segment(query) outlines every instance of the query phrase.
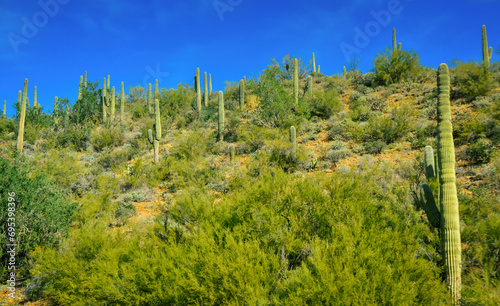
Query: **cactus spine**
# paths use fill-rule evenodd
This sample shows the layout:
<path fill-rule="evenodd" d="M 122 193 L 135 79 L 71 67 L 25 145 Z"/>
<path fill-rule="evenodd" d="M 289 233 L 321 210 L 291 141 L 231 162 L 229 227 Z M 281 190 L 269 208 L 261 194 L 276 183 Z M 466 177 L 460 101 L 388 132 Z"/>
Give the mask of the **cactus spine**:
<path fill-rule="evenodd" d="M 17 150 L 18 148 L 20 154 L 22 154 L 23 150 L 24 129 L 25 123 L 26 112 L 27 96 L 28 83 L 28 79 L 26 78 L 24 82 L 24 87 L 22 95 L 22 101 L 20 118 L 19 125 L 19 132 L 17 142 Z"/>
<path fill-rule="evenodd" d="M 113 122 L 115 117 L 115 102 L 116 104 L 115 95 L 115 88 L 113 85 L 112 89 L 111 104 L 111 112 L 110 121 Z"/>
<path fill-rule="evenodd" d="M 224 103 L 223 92 L 221 91 L 219 91 L 218 98 L 218 139 L 219 141 L 223 141 L 224 121 L 225 120 L 224 115 Z"/>
<path fill-rule="evenodd" d="M 209 93 L 211 96 L 212 92 L 212 81 L 211 74 L 209 74 Z"/>
<path fill-rule="evenodd" d="M 3 115 L 1 116 L 6 117 L 6 102 L 8 101 L 4 100 Z"/>
<path fill-rule="evenodd" d="M 82 90 L 84 85 L 83 82 L 83 76 L 80 76 L 79 88 L 78 93 L 78 99 L 79 101 L 82 97 Z"/>
<path fill-rule="evenodd" d="M 245 84 L 244 80 L 240 80 L 239 85 L 239 103 L 240 109 L 243 109 L 245 100 Z"/>
<path fill-rule="evenodd" d="M 147 99 L 148 109 L 149 114 L 153 113 L 152 112 L 152 87 L 151 83 L 149 83 L 148 88 L 148 92 L 147 96 L 148 95 Z"/>
<path fill-rule="evenodd" d="M 208 73 L 204 72 L 204 103 L 205 107 L 208 107 L 208 85 L 207 74 Z"/>
<path fill-rule="evenodd" d="M 124 83 L 122 80 L 121 85 L 120 102 L 120 121 L 123 122 L 124 120 L 124 106 L 125 100 L 124 87 Z"/>
<path fill-rule="evenodd" d="M 159 162 L 159 140 L 160 142 L 162 132 L 161 131 L 161 124 L 160 115 L 159 100 L 155 98 L 155 123 L 153 127 L 153 128 L 155 132 L 153 136 L 153 132 L 150 128 L 148 131 L 148 139 L 151 144 L 153 144 L 154 150 L 154 162 L 157 163 Z"/>
<path fill-rule="evenodd" d="M 313 72 L 316 73 L 315 57 L 314 51 L 312 54 L 312 58 Z"/>
<path fill-rule="evenodd" d="M 298 81 L 299 75 L 298 68 L 298 62 L 297 58 L 294 58 L 294 79 L 293 77 L 294 93 L 295 105 L 299 104 L 298 103 Z"/>
<path fill-rule="evenodd" d="M 486 27 L 484 24 L 482 27 L 482 46 L 483 62 L 483 66 L 486 71 L 490 71 L 490 67 L 489 60 L 491 59 L 493 51 L 491 46 L 488 49 L 487 35 L 486 31 Z"/>
<path fill-rule="evenodd" d="M 296 156 L 296 149 L 297 145 L 296 140 L 296 130 L 294 126 L 291 126 L 289 131 L 290 141 L 292 146 L 291 147 L 291 156 L 293 160 Z"/>
<path fill-rule="evenodd" d="M 196 94 L 197 108 L 198 112 L 201 112 L 201 101 L 200 76 L 200 70 L 201 69 L 197 68 L 196 73 L 196 80 L 195 84 L 196 88 Z"/>

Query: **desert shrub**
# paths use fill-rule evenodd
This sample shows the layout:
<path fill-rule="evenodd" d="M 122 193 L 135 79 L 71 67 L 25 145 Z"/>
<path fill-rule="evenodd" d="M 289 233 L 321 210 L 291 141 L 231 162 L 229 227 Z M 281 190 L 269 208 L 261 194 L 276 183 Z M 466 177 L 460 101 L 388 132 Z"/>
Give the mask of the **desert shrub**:
<path fill-rule="evenodd" d="M 125 138 L 123 131 L 118 127 L 112 127 L 108 128 L 98 128 L 93 131 L 91 137 L 90 143 L 92 144 L 95 151 L 99 152 L 107 148 L 112 148 L 123 145 Z"/>
<path fill-rule="evenodd" d="M 388 85 L 400 82 L 402 80 L 406 80 L 415 79 L 421 69 L 422 69 L 419 62 L 419 55 L 412 50 L 408 51 L 404 50 L 398 50 L 394 53 L 392 50 L 386 49 L 385 53 L 379 53 L 373 62 L 375 75 L 373 81 L 375 85 Z"/>
<path fill-rule="evenodd" d="M 0 139 L 4 139 L 4 140 L 9 138 L 9 134 L 14 132 L 16 130 L 15 126 L 15 122 L 12 120 L 2 116 L 1 118 L 0 116 Z"/>
<path fill-rule="evenodd" d="M 371 141 L 366 143 L 364 147 L 364 151 L 369 154 L 380 154 L 387 146 L 385 142 L 381 140 L 378 139 L 378 140 Z"/>
<path fill-rule="evenodd" d="M 306 102 L 310 111 L 310 116 L 315 116 L 323 119 L 327 119 L 331 117 L 335 113 L 341 110 L 342 106 L 339 97 L 338 92 L 331 90 L 329 91 L 317 91 L 313 93 L 313 97 L 308 98 L 306 97 Z"/>
<path fill-rule="evenodd" d="M 32 251 L 38 246 L 56 247 L 69 229 L 72 213 L 76 205 L 65 199 L 63 192 L 44 175 L 29 175 L 27 170 L 22 167 L 22 165 L 0 157 L 0 205 L 0 222 L 1 226 L 0 237 L 4 242 L 0 250 L 2 263 L 0 273 L 0 277 L 3 281 L 10 269 L 6 263 L 10 257 L 7 244 L 16 244 L 15 253 L 15 269 L 18 274 L 17 280 L 27 276 L 30 265 L 29 260 Z M 15 236 L 10 235 L 11 229 L 15 229 Z M 15 203 L 14 206 L 8 203 Z"/>
<path fill-rule="evenodd" d="M 466 148 L 466 153 L 467 159 L 475 163 L 485 163 L 489 162 L 491 155 L 494 151 L 494 148 L 491 140 L 484 138 L 480 138 L 473 144 Z"/>
<path fill-rule="evenodd" d="M 57 130 L 56 135 L 56 146 L 60 147 L 73 149 L 79 151 L 84 151 L 88 146 L 88 144 L 91 138 L 91 126 L 81 124 L 75 125 L 70 125 L 66 128 Z"/>
<path fill-rule="evenodd" d="M 451 92 L 453 98 L 463 98 L 468 102 L 473 100 L 479 96 L 484 96 L 488 95 L 495 84 L 494 80 L 491 76 L 491 74 L 485 73 L 484 68 L 478 63 L 472 61 L 468 63 L 458 62 L 456 67 L 451 70 L 450 80 L 452 86 L 457 88 Z"/>
<path fill-rule="evenodd" d="M 376 140 L 381 140 L 388 144 L 395 142 L 408 134 L 412 130 L 416 113 L 414 109 L 409 104 L 405 104 L 398 107 L 394 107 L 391 112 L 390 116 L 381 114 L 381 115 L 371 117 L 368 123 L 369 130 L 366 135 L 365 141 Z"/>
<path fill-rule="evenodd" d="M 352 155 L 353 153 L 349 149 L 345 148 L 340 148 L 342 149 L 333 149 L 328 151 L 325 156 L 325 159 L 330 161 L 334 163 L 338 163 L 339 161 Z"/>

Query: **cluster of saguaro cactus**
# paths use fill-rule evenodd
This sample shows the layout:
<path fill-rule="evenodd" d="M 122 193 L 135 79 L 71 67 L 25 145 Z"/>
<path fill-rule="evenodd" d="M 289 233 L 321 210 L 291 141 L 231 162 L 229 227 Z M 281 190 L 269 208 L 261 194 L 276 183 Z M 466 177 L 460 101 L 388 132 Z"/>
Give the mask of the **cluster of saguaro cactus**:
<path fill-rule="evenodd" d="M 161 122 L 160 115 L 159 100 L 155 99 L 154 105 L 155 103 L 155 123 L 153 127 L 154 131 L 154 135 L 153 136 L 153 132 L 150 128 L 148 131 L 148 138 L 149 142 L 153 145 L 154 151 L 154 162 L 157 163 L 159 162 L 159 142 L 161 138 L 162 133 L 161 128 Z"/>
<path fill-rule="evenodd" d="M 224 109 L 224 101 L 223 92 L 219 90 L 218 97 L 218 141 L 223 141 L 224 127 L 225 116 Z"/>
<path fill-rule="evenodd" d="M 23 150 L 24 130 L 26 114 L 27 95 L 28 83 L 28 79 L 26 78 L 24 82 L 24 87 L 22 95 L 22 103 L 20 112 L 19 131 L 17 142 L 17 148 L 21 154 Z"/>
<path fill-rule="evenodd" d="M 488 49 L 487 35 L 486 31 L 486 27 L 484 24 L 482 27 L 482 48 L 483 62 L 483 66 L 486 71 L 490 70 L 489 60 L 491 59 L 493 51 L 491 46 Z"/>
<path fill-rule="evenodd" d="M 443 260 L 446 276 L 446 282 L 452 294 L 452 299 L 454 304 L 459 304 L 461 287 L 461 245 L 459 211 L 459 207 L 456 188 L 455 159 L 452 124 L 451 119 L 450 96 L 450 79 L 447 65 L 443 63 L 438 67 L 438 103 L 437 112 L 438 116 L 437 137 L 438 144 L 437 151 L 437 171 L 434 161 L 432 148 L 426 146 L 425 159 L 426 177 L 430 180 L 437 175 L 439 183 L 439 192 L 438 196 L 440 213 L 436 207 L 431 189 L 427 184 L 421 184 L 420 191 L 421 196 L 420 200 L 429 220 L 432 225 L 441 229 L 441 236 Z"/>
<path fill-rule="evenodd" d="M 201 112 L 201 105 L 202 107 L 201 100 L 201 94 L 200 75 L 200 70 L 198 67 L 196 71 L 195 82 L 196 98 L 197 104 L 197 108 L 198 112 Z"/>
<path fill-rule="evenodd" d="M 294 93 L 295 105 L 299 104 L 298 103 L 298 99 L 299 95 L 298 96 L 299 86 L 298 87 L 299 71 L 298 62 L 297 58 L 294 58 L 293 61 L 294 76 L 293 79 Z"/>
<path fill-rule="evenodd" d="M 294 159 L 295 159 L 296 155 L 296 149 L 297 145 L 296 138 L 296 130 L 294 126 L 291 126 L 289 131 L 289 135 L 291 144 L 291 158 Z"/>
<path fill-rule="evenodd" d="M 245 80 L 240 80 L 239 85 L 239 103 L 240 109 L 243 109 L 245 100 Z"/>

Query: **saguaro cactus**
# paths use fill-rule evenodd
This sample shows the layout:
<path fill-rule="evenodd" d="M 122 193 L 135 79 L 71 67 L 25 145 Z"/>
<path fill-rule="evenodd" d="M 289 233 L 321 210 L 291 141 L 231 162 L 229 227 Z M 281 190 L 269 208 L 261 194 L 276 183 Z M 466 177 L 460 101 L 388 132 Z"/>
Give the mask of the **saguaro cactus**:
<path fill-rule="evenodd" d="M 294 126 L 291 126 L 289 131 L 290 141 L 292 146 L 291 147 L 291 156 L 293 160 L 296 156 L 296 149 L 297 145 L 296 140 L 296 130 Z"/>
<path fill-rule="evenodd" d="M 107 82 L 107 89 L 110 90 L 110 75 L 108 75 Z"/>
<path fill-rule="evenodd" d="M 153 113 L 152 112 L 152 86 L 150 82 L 148 86 L 148 91 L 147 95 L 148 95 L 147 99 L 148 109 L 149 114 Z"/>
<path fill-rule="evenodd" d="M 124 87 L 124 83 L 122 80 L 121 85 L 120 102 L 120 121 L 123 122 L 124 120 L 124 106 L 125 100 Z"/>
<path fill-rule="evenodd" d="M 84 89 L 87 89 L 87 71 L 85 71 L 84 76 Z"/>
<path fill-rule="evenodd" d="M 28 83 L 28 79 L 26 78 L 24 82 L 24 87 L 22 95 L 22 101 L 19 125 L 19 132 L 17 142 L 17 148 L 20 154 L 22 154 L 23 150 L 24 129 L 25 123 L 26 112 L 27 96 Z"/>
<path fill-rule="evenodd" d="M 56 119 L 58 115 L 58 98 L 59 97 L 55 96 L 54 101 L 53 115 L 54 119 Z"/>
<path fill-rule="evenodd" d="M 437 78 L 438 78 L 438 104 L 437 113 L 438 117 L 437 136 L 438 145 L 437 152 L 437 163 L 439 186 L 439 199 L 440 213 L 437 209 L 431 189 L 427 184 L 420 185 L 421 200 L 429 220 L 433 226 L 441 228 L 441 236 L 443 260 L 445 268 L 446 282 L 451 292 L 453 302 L 456 306 L 460 302 L 461 290 L 461 246 L 459 212 L 459 207 L 456 188 L 455 157 L 453 138 L 453 132 L 451 120 L 450 95 L 450 79 L 447 65 L 443 63 L 439 66 Z M 426 168 L 426 176 L 431 176 L 433 171 L 431 169 L 433 159 L 432 155 L 432 149 L 426 148 L 426 154 L 425 158 Z"/>
<path fill-rule="evenodd" d="M 211 96 L 212 92 L 212 81 L 211 74 L 209 74 L 209 93 Z"/>
<path fill-rule="evenodd" d="M 4 100 L 3 115 L 1 116 L 6 117 L 6 102 L 8 101 Z"/>
<path fill-rule="evenodd" d="M 115 117 L 115 106 L 116 102 L 115 97 L 115 88 L 113 85 L 112 89 L 111 104 L 111 112 L 110 121 L 113 122 Z"/>
<path fill-rule="evenodd" d="M 37 86 L 34 86 L 34 98 L 33 107 L 36 108 L 38 104 L 37 103 Z"/>
<path fill-rule="evenodd" d="M 319 75 L 320 71 L 320 65 L 318 65 L 317 72 Z"/>
<path fill-rule="evenodd" d="M 313 51 L 312 56 L 312 60 L 313 72 L 316 73 L 316 68 L 315 59 L 315 55 Z"/>
<path fill-rule="evenodd" d="M 486 27 L 484 24 L 482 27 L 482 46 L 483 62 L 483 66 L 486 71 L 490 70 L 489 60 L 491 59 L 493 51 L 491 46 L 488 49 L 487 35 L 486 31 Z"/>
<path fill-rule="evenodd" d="M 78 99 L 79 101 L 82 97 L 82 90 L 84 85 L 83 80 L 83 76 L 80 76 L 79 88 L 78 93 Z"/>
<path fill-rule="evenodd" d="M 240 109 L 243 109 L 245 100 L 245 84 L 244 80 L 240 80 L 239 85 L 239 103 Z"/>
<path fill-rule="evenodd" d="M 434 178 L 436 175 L 435 163 L 433 151 L 432 147 L 428 145 L 428 146 L 425 147 L 424 157 L 425 163 L 425 169 L 426 179 L 428 180 Z"/>
<path fill-rule="evenodd" d="M 225 118 L 224 109 L 224 103 L 223 92 L 221 91 L 219 91 L 218 98 L 218 139 L 219 141 L 223 141 L 224 122 Z"/>
<path fill-rule="evenodd" d="M 157 78 L 155 81 L 155 86 L 154 99 L 157 99 L 159 102 L 161 97 L 160 92 Z"/>
<path fill-rule="evenodd" d="M 204 72 L 204 103 L 205 107 L 208 107 L 208 87 L 207 72 Z"/>
<path fill-rule="evenodd" d="M 108 104 L 107 97 L 106 78 L 104 78 L 103 83 L 102 97 L 103 115 L 103 123 L 105 123 L 107 119 L 107 108 Z"/>
<path fill-rule="evenodd" d="M 397 29 L 393 28 L 393 35 L 392 40 L 393 48 L 393 52 L 396 52 L 397 48 L 396 34 L 396 30 Z"/>
<path fill-rule="evenodd" d="M 230 161 L 233 162 L 235 161 L 235 148 L 234 144 L 231 144 L 230 147 Z"/>
<path fill-rule="evenodd" d="M 153 132 L 150 128 L 148 131 L 148 138 L 149 142 L 153 145 L 154 149 L 154 162 L 157 163 L 159 162 L 159 142 L 161 138 L 162 133 L 161 128 L 160 111 L 159 104 L 159 100 L 155 98 L 155 123 L 153 127 L 153 128 L 155 132 L 153 136 Z"/>
<path fill-rule="evenodd" d="M 294 58 L 293 64 L 294 68 L 294 75 L 293 79 L 294 89 L 294 93 L 295 105 L 299 104 L 298 103 L 298 81 L 299 75 L 298 68 L 298 62 L 297 58 Z"/>
<path fill-rule="evenodd" d="M 343 66 L 343 78 L 345 79 L 347 77 L 347 73 L 346 68 L 347 67 Z"/>
<path fill-rule="evenodd" d="M 196 96 L 197 106 L 198 112 L 201 112 L 201 100 L 200 75 L 200 70 L 201 69 L 197 68 L 196 73 L 196 80 L 195 84 L 196 88 Z"/>

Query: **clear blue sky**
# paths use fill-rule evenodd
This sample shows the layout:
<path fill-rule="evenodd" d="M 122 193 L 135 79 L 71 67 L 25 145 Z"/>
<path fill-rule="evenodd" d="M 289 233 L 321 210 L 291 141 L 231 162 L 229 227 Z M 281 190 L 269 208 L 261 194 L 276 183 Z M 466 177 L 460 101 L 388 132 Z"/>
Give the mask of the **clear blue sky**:
<path fill-rule="evenodd" d="M 500 43 L 500 0 L 472 0 L 442 1 L 396 0 L 344 1 L 322 0 L 315 1 L 229 0 L 186 0 L 182 1 L 154 0 L 131 1 L 127 0 L 30 0 L 14 1 L 0 0 L 0 102 L 7 100 L 7 115 L 12 116 L 14 112 L 12 106 L 25 78 L 29 79 L 28 95 L 33 102 L 33 86 L 37 86 L 38 100 L 47 112 L 52 110 L 54 96 L 68 97 L 72 103 L 77 98 L 79 78 L 87 69 L 89 81 L 101 80 L 111 74 L 111 85 L 118 89 L 122 80 L 126 89 L 159 79 L 160 87 L 175 88 L 179 82 L 192 84 L 197 67 L 212 74 L 213 90 L 224 90 L 224 81 L 238 81 L 244 76 L 256 76 L 269 65 L 271 58 L 281 59 L 286 54 L 296 55 L 309 63 L 313 51 L 322 72 L 328 75 L 338 74 L 349 61 L 346 55 L 356 54 L 360 60 L 360 67 L 363 72 L 368 72 L 377 53 L 391 45 L 393 27 L 397 28 L 397 39 L 405 50 L 413 49 L 420 54 L 423 65 L 433 67 L 456 58 L 465 61 L 481 59 L 481 25 L 487 25 L 489 45 L 496 50 Z M 498 60 L 499 55 L 494 54 L 492 60 Z M 359 30 L 367 37 L 360 38 Z"/>

